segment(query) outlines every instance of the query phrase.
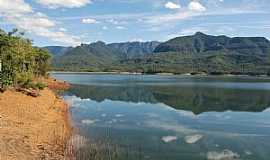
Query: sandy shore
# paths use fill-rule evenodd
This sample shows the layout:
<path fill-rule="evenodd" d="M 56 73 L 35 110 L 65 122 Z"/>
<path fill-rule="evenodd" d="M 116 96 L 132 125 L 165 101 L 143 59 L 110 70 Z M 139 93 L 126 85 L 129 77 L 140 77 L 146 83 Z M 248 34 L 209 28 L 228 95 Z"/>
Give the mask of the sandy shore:
<path fill-rule="evenodd" d="M 64 159 L 64 153 L 65 145 L 71 133 L 71 128 L 69 122 L 68 111 L 68 107 L 62 99 L 58 98 L 54 92 L 47 88 L 39 92 L 41 95 L 36 98 L 29 96 L 27 96 L 21 93 L 9 90 L 3 93 L 0 93 L 0 160 L 33 160 L 46 159 L 60 160 Z"/>

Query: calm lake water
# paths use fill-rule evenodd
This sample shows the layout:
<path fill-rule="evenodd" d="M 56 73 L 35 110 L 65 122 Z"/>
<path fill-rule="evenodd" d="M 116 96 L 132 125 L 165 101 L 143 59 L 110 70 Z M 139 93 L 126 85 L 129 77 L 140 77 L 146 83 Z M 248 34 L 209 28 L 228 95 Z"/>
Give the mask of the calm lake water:
<path fill-rule="evenodd" d="M 174 76 L 142 75 L 104 75 L 82 74 L 52 74 L 55 78 L 68 81 L 73 84 L 71 89 L 62 94 L 71 107 L 72 120 L 78 132 L 74 139 L 81 139 L 81 144 L 76 146 L 78 159 L 105 160 L 237 160 L 269 160 L 270 154 L 270 109 L 266 109 L 270 106 L 270 80 L 265 78 L 237 77 L 196 77 Z"/>

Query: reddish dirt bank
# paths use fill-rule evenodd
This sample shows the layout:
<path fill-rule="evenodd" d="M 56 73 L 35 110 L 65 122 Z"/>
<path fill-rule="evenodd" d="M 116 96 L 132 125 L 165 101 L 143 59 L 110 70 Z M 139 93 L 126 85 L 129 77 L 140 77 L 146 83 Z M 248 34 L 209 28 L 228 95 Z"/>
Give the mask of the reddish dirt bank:
<path fill-rule="evenodd" d="M 46 84 L 47 82 L 48 88 L 55 90 L 66 90 L 70 88 L 70 84 L 64 81 L 61 81 L 51 78 L 47 79 L 45 79 L 41 80 L 45 82 Z"/>
<path fill-rule="evenodd" d="M 39 92 L 41 95 L 35 98 L 21 93 L 9 90 L 3 93 L 0 93 L 0 160 L 38 160 L 42 159 L 49 160 L 60 160 L 64 159 L 64 153 L 65 145 L 71 133 L 71 129 L 68 116 L 68 107 L 63 100 L 58 98 L 54 92 L 47 88 Z M 54 84 L 48 84 L 49 86 Z"/>

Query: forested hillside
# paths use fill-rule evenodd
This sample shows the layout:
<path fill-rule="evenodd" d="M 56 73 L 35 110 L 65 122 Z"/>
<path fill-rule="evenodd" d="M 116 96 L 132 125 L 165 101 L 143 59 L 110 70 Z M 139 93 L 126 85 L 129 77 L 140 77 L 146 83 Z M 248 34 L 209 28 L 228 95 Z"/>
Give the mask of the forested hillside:
<path fill-rule="evenodd" d="M 53 67 L 58 69 L 65 70 L 77 71 L 81 70 L 88 71 L 98 71 L 106 69 L 108 66 L 112 65 L 112 63 L 119 61 L 119 60 L 124 58 L 125 55 L 117 50 L 112 48 L 108 46 L 103 42 L 95 42 L 97 43 L 92 43 L 88 45 L 87 44 L 83 44 L 72 49 L 68 51 L 62 56 L 56 56 L 53 60 Z"/>
<path fill-rule="evenodd" d="M 136 58 L 138 58 L 147 55 L 152 54 L 155 49 L 160 43 L 161 42 L 153 41 L 151 42 L 132 42 L 120 43 L 116 43 L 108 44 L 108 46 L 109 46 L 120 51 L 120 52 L 124 53 L 127 59 Z"/>
<path fill-rule="evenodd" d="M 212 36 L 199 32 L 194 35 L 175 38 L 163 43 L 155 42 L 150 42 L 142 43 L 138 42 L 130 43 L 116 43 L 107 45 L 102 42 L 93 43 L 88 45 L 82 45 L 70 50 L 62 55 L 54 59 L 53 64 L 54 70 L 83 71 L 123 71 L 149 73 L 169 72 L 178 74 L 187 73 L 198 74 L 202 73 L 211 74 L 250 74 L 254 75 L 261 74 L 268 74 L 270 70 L 270 41 L 263 37 L 237 37 L 231 38 L 223 35 L 221 36 Z"/>
<path fill-rule="evenodd" d="M 64 55 L 64 54 L 72 49 L 73 49 L 73 47 L 69 47 L 57 46 L 49 46 L 41 48 L 44 49 L 48 51 L 54 56 L 57 57 L 55 56 L 60 56 Z"/>
<path fill-rule="evenodd" d="M 266 38 L 260 37 L 236 37 L 232 38 L 225 36 L 212 36 L 204 34 L 198 31 L 195 35 L 191 36 L 178 37 L 161 44 L 156 48 L 154 52 L 160 53 L 161 52 L 177 52 L 183 54 L 194 54 L 198 55 L 207 54 L 217 54 L 223 52 L 227 54 L 237 54 L 235 53 L 248 55 L 267 56 L 270 52 L 270 42 Z"/>

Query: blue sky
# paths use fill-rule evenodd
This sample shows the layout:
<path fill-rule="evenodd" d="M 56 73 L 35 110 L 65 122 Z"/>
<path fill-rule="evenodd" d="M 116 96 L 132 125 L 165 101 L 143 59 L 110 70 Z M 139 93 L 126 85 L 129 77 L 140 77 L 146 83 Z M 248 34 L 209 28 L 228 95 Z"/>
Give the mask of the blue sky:
<path fill-rule="evenodd" d="M 177 36 L 190 35 L 198 31 L 215 35 L 242 36 L 262 36 L 270 39 L 270 5 L 269 0 L 0 0 L 0 28 L 8 31 L 15 27 L 25 32 L 27 37 L 33 40 L 35 45 L 41 46 L 54 45 L 74 46 L 83 43 L 88 43 L 100 40 L 109 43 L 113 42 L 136 41 L 149 41 L 153 40 L 164 41 Z"/>

